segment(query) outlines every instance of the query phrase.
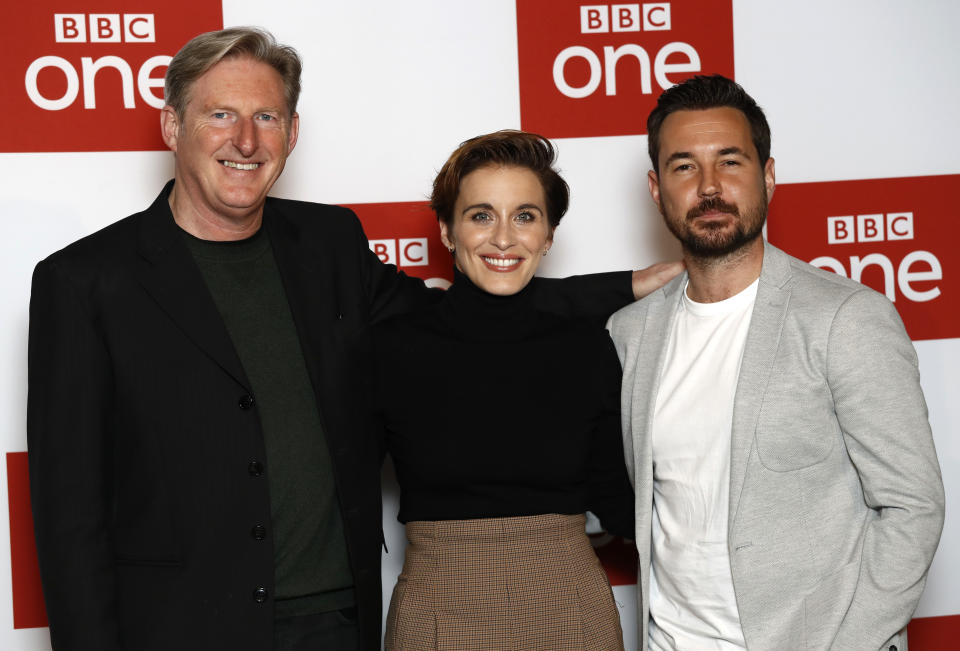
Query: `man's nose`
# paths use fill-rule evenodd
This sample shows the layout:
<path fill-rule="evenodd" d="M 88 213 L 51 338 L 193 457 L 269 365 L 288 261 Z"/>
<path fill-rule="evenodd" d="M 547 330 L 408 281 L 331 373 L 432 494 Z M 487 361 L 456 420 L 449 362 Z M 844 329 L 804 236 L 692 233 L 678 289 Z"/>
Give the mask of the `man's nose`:
<path fill-rule="evenodd" d="M 712 168 L 708 166 L 701 171 L 698 188 L 698 195 L 703 198 L 710 198 L 721 194 L 722 190 L 721 184 L 718 175 Z"/>
<path fill-rule="evenodd" d="M 236 147 L 245 158 L 253 155 L 257 148 L 257 131 L 253 119 L 242 119 L 238 122 L 233 140 Z"/>

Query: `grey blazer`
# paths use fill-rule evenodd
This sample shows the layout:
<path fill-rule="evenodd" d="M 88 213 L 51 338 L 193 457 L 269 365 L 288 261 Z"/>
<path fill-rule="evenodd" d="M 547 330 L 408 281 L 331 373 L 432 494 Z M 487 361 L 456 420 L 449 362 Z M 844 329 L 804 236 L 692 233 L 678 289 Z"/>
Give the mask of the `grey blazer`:
<path fill-rule="evenodd" d="M 733 581 L 744 636 L 749 649 L 907 649 L 906 627 L 920 598 L 943 524 L 944 491 L 919 380 L 916 353 L 892 304 L 882 295 L 858 283 L 808 265 L 766 243 L 757 296 L 743 356 L 734 405 L 730 473 L 728 544 Z M 636 539 L 639 553 L 638 604 L 642 649 L 647 646 L 652 494 L 651 426 L 667 340 L 686 279 L 684 273 L 662 289 L 616 313 L 607 323 L 624 368 L 622 415 L 626 461 L 636 492 Z"/>

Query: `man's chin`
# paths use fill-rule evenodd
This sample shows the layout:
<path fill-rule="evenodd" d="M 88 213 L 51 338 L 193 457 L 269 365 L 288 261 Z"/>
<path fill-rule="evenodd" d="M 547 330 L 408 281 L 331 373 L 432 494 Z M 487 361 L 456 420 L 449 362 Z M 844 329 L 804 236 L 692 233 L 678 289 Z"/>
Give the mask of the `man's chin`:
<path fill-rule="evenodd" d="M 684 240 L 683 245 L 685 251 L 695 257 L 703 259 L 717 259 L 727 257 L 751 245 L 760 237 L 760 233 L 750 236 L 738 232 L 734 234 L 728 234 L 716 237 L 689 237 Z"/>

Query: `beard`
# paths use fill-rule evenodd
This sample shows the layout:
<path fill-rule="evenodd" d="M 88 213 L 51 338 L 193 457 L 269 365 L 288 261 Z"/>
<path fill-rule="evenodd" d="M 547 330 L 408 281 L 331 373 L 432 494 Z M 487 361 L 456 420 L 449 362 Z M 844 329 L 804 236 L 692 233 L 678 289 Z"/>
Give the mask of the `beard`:
<path fill-rule="evenodd" d="M 742 214 L 736 205 L 724 202 L 719 196 L 702 200 L 697 206 L 689 210 L 683 218 L 679 219 L 663 213 L 667 227 L 680 242 L 685 250 L 694 257 L 711 259 L 726 257 L 752 242 L 761 235 L 767 214 L 766 192 L 764 187 L 760 203 L 750 207 Z M 699 225 L 695 231 L 692 226 L 695 218 L 710 212 L 728 213 L 735 218 L 732 225 L 728 222 L 710 222 Z"/>

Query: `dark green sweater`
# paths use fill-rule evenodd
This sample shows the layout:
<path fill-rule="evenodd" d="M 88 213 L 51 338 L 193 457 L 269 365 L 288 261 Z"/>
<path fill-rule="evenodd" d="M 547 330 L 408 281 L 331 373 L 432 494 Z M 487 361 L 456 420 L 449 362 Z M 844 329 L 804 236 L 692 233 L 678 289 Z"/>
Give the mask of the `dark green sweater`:
<path fill-rule="evenodd" d="M 354 605 L 353 585 L 329 453 L 295 325 L 266 232 L 262 229 L 250 239 L 232 242 L 204 241 L 183 233 L 228 331 L 252 389 L 266 447 L 274 547 L 276 616 L 319 613 Z"/>

